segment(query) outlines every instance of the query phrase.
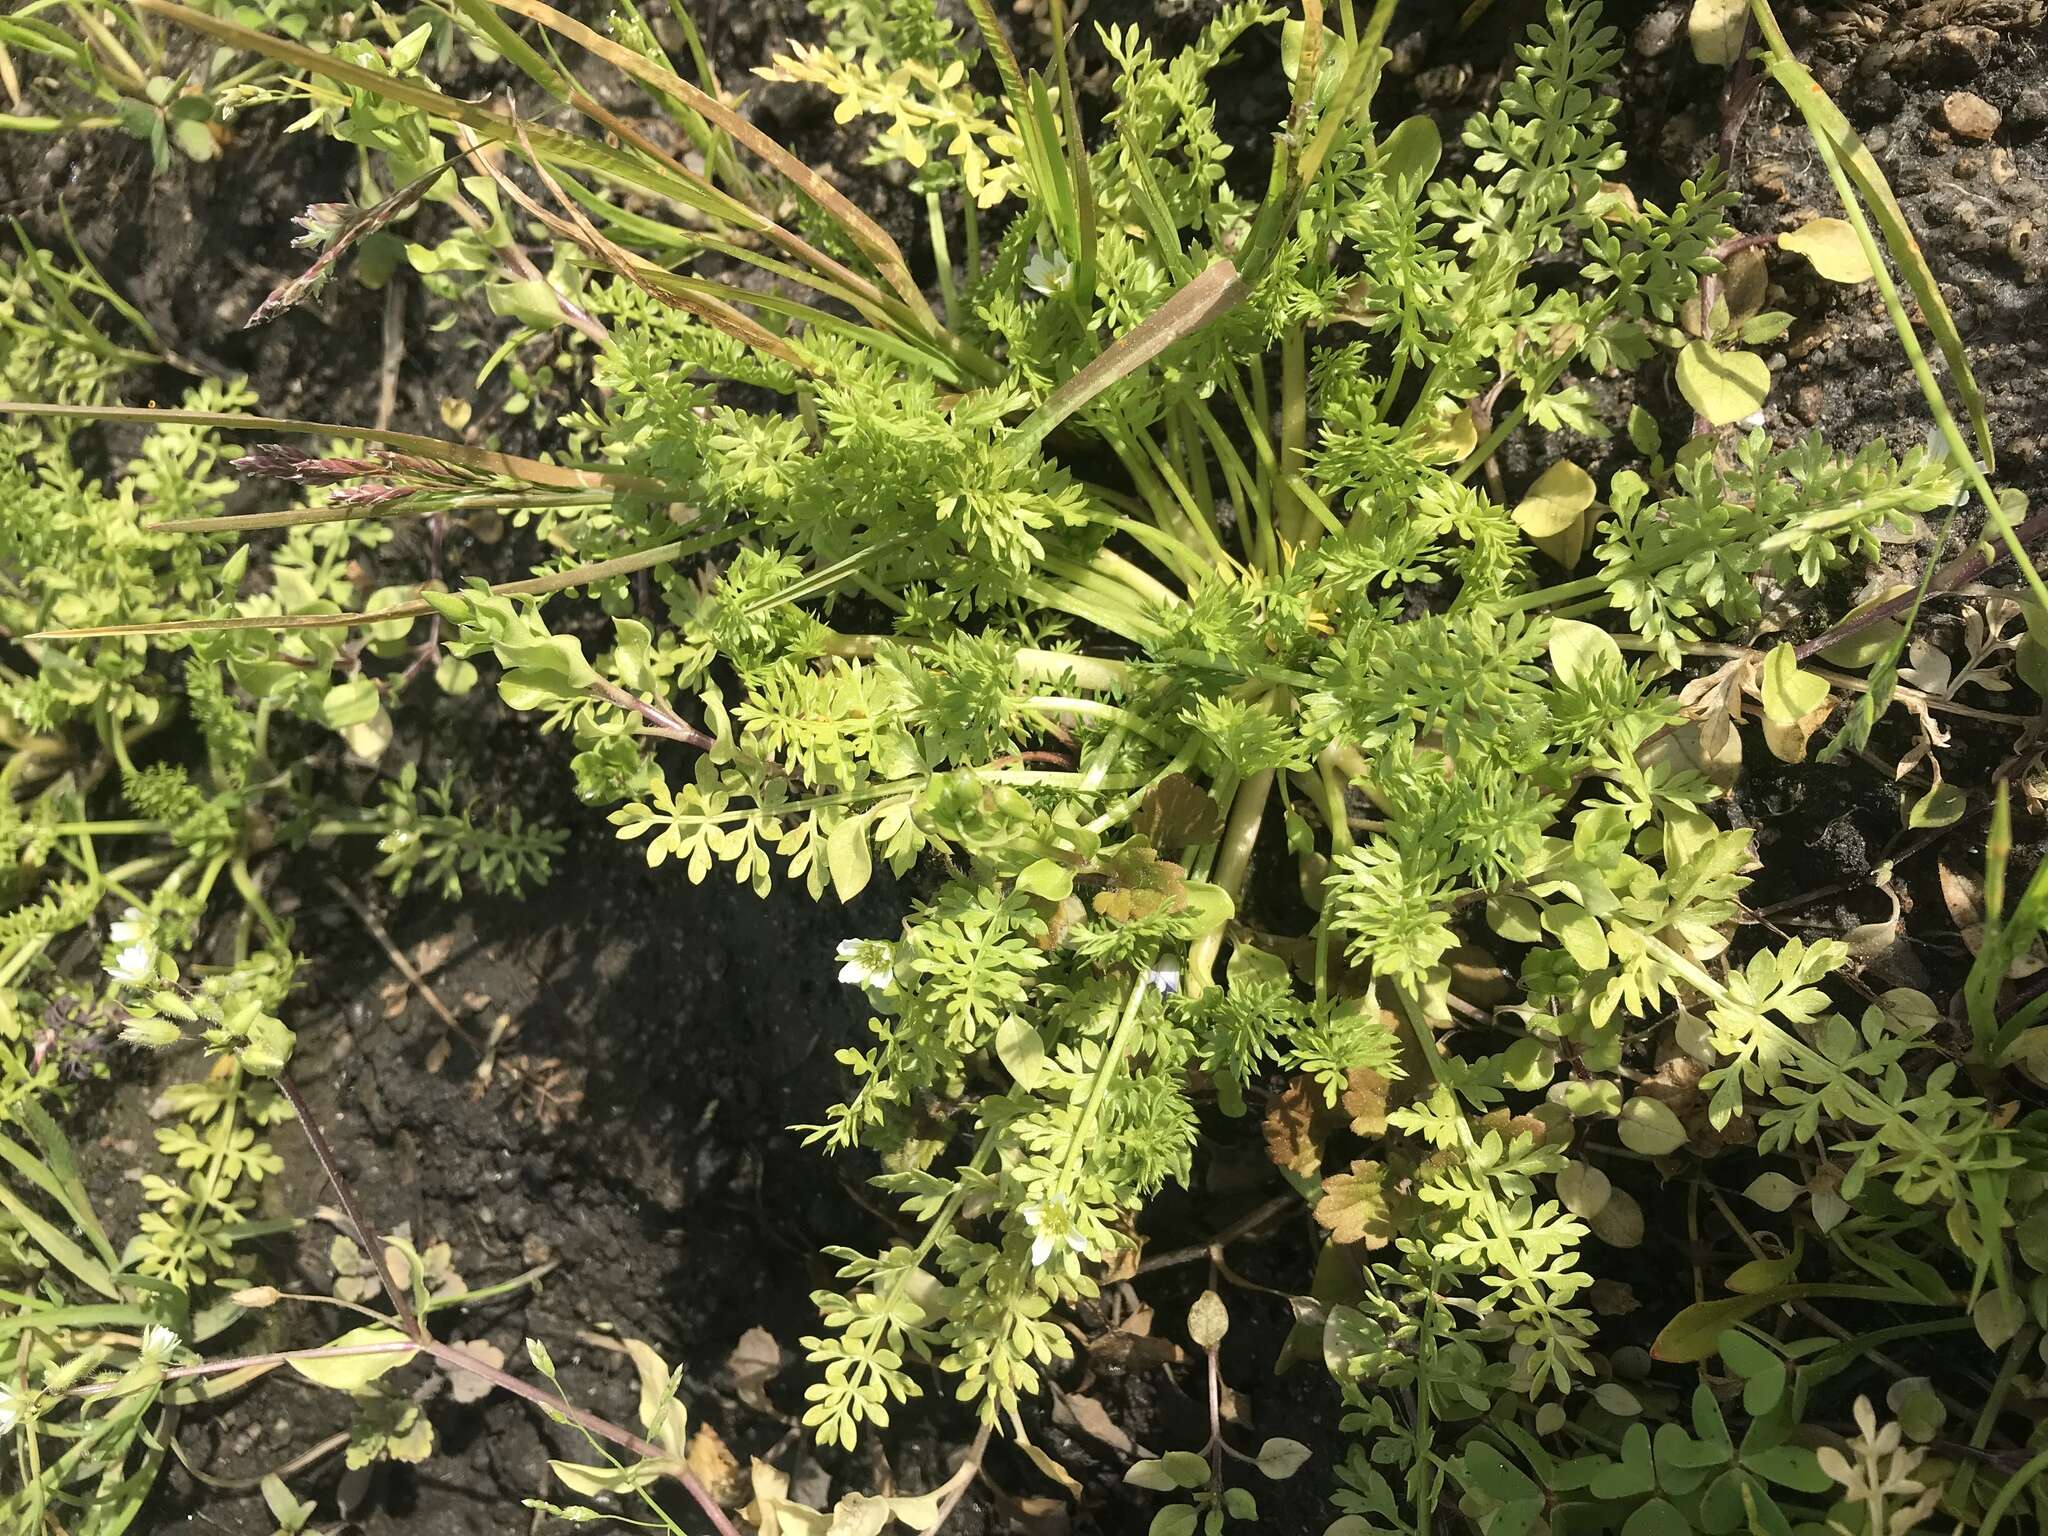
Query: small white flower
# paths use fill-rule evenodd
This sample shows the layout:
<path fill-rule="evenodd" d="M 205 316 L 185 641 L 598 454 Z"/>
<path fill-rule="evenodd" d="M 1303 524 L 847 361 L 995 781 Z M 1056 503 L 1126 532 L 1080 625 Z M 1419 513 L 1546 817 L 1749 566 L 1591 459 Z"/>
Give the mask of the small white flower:
<path fill-rule="evenodd" d="M 142 1354 L 146 1360 L 159 1363 L 167 1359 L 182 1348 L 182 1342 L 176 1331 L 166 1325 L 160 1323 L 151 1325 L 143 1337 Z"/>
<path fill-rule="evenodd" d="M 1066 289 L 1071 271 L 1071 264 L 1064 252 L 1056 251 L 1049 256 L 1035 249 L 1032 257 L 1028 260 L 1023 275 L 1026 285 L 1043 295 L 1049 296 Z"/>
<path fill-rule="evenodd" d="M 1153 988 L 1163 996 L 1176 995 L 1181 991 L 1181 973 L 1177 966 L 1167 965 L 1148 970 L 1144 978 L 1145 983 Z"/>
<path fill-rule="evenodd" d="M 1765 420 L 1765 413 L 1760 409 L 1738 420 L 1737 425 L 1742 427 L 1751 429 L 1762 426 Z"/>
<path fill-rule="evenodd" d="M 895 958 L 893 946 L 879 939 L 849 939 L 841 942 L 836 949 L 836 957 L 843 963 L 837 975 L 840 982 L 887 993 L 895 989 Z"/>
<path fill-rule="evenodd" d="M 0 1383 L 0 1439 L 10 1435 L 26 1416 L 25 1400 L 18 1396 L 13 1388 L 5 1383 Z"/>
<path fill-rule="evenodd" d="M 154 979 L 156 959 L 151 947 L 147 942 L 138 941 L 126 944 L 106 968 L 108 974 L 115 982 L 125 985 L 141 985 Z"/>
<path fill-rule="evenodd" d="M 147 941 L 150 934 L 150 925 L 144 914 L 134 907 L 128 907 L 121 918 L 112 924 L 109 931 L 110 942 L 116 945 L 125 946 Z"/>
<path fill-rule="evenodd" d="M 1062 1241 L 1077 1254 L 1087 1255 L 1087 1245 L 1080 1235 L 1069 1229 L 1064 1214 L 1056 1208 L 1050 1212 L 1043 1206 L 1034 1204 L 1021 1207 L 1019 1214 L 1035 1234 L 1031 1252 L 1033 1266 L 1044 1266 Z"/>

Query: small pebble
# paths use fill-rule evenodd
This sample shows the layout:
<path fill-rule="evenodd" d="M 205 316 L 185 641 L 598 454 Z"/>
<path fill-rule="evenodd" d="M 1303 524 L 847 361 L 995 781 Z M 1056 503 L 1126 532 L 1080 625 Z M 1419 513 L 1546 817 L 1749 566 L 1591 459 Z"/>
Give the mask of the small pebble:
<path fill-rule="evenodd" d="M 1473 72 L 1469 66 L 1459 61 L 1427 69 L 1416 77 L 1414 87 L 1417 95 L 1426 103 L 1441 104 L 1458 99 L 1471 84 Z"/>
<path fill-rule="evenodd" d="M 1683 8 L 1672 7 L 1655 12 L 1643 21 L 1634 34 L 1633 44 L 1637 53 L 1646 58 L 1657 58 L 1671 49 L 1684 27 L 1685 13 Z"/>
<path fill-rule="evenodd" d="M 1975 142 L 1986 142 L 1996 134 L 2002 119 L 1998 109 L 1973 92 L 1959 91 L 1951 94 L 1942 102 L 1941 119 L 1948 129 L 1959 138 Z"/>

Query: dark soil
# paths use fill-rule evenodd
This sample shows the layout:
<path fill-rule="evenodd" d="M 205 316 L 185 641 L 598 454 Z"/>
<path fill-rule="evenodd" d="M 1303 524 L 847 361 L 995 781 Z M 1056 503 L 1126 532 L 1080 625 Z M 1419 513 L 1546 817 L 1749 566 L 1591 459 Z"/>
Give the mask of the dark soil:
<path fill-rule="evenodd" d="M 477 1036 L 506 1020 L 487 1085 L 467 1044 L 443 1052 L 441 1027 L 313 862 L 288 877 L 300 951 L 317 958 L 296 1013 L 299 1078 L 374 1222 L 447 1242 L 472 1285 L 554 1263 L 532 1290 L 460 1315 L 454 1335 L 491 1342 L 519 1369 L 526 1336 L 546 1342 L 579 1403 L 630 1420 L 632 1372 L 604 1339 L 640 1336 L 683 1367 L 693 1423 L 712 1424 L 739 1458 L 770 1455 L 811 1495 L 931 1486 L 975 1428 L 939 1391 L 866 1455 L 820 1458 L 796 1428 L 822 1244 L 876 1245 L 892 1220 L 860 1183 L 865 1167 L 799 1145 L 842 1086 L 834 1056 L 861 1024 L 830 957 L 839 937 L 891 931 L 906 893 L 881 887 L 849 911 L 646 870 L 597 817 L 575 813 L 565 766 L 520 723 L 476 706 L 412 721 L 412 739 L 492 794 L 574 823 L 557 880 L 535 899 L 444 904 L 419 894 L 386 914 L 392 935 Z M 2048 345 L 2048 110 L 2041 6 L 2013 0 L 1784 9 L 1795 40 L 1880 155 L 1946 285 L 1991 405 L 2007 482 L 2041 500 L 2048 436 L 2035 399 Z M 0 207 L 49 239 L 63 198 L 85 248 L 184 358 L 252 378 L 265 410 L 344 423 L 376 415 L 387 301 L 344 278 L 308 306 L 253 332 L 241 319 L 304 258 L 289 248 L 292 211 L 348 194 L 352 153 L 250 116 L 217 162 L 152 176 L 142 147 L 112 136 L 55 143 L 0 139 Z M 574 1438 L 503 1395 L 464 1408 L 437 1394 L 433 1459 L 344 1481 L 338 1454 L 292 1479 L 330 1529 L 343 1491 L 350 1530 L 448 1533 L 526 1530 L 520 1499 L 544 1491 L 546 1456 L 580 1454 Z M 1874 916 L 1869 870 L 1907 847 L 1882 735 L 1867 765 L 1751 765 L 1737 814 L 1760 827 L 1758 905 L 1830 930 Z M 1826 288 L 1783 259 L 1772 270 L 1800 323 L 1782 345 L 1770 428 L 1783 439 L 1814 425 L 1846 447 L 1880 433 L 1902 447 L 1925 433 L 1924 408 L 1869 291 Z M 1630 42 L 1622 87 L 1633 172 L 1654 193 L 1697 171 L 1718 130 L 1721 73 L 1691 62 L 1679 0 L 1610 7 Z M 1451 5 L 1409 7 L 1426 22 L 1397 21 L 1389 92 L 1456 122 L 1493 93 L 1509 40 L 1541 5 L 1500 0 L 1474 35 L 1456 36 Z M 336 1400 L 278 1378 L 180 1426 L 182 1456 L 212 1479 L 256 1479 L 341 1426 Z M 1317 1447 L 1319 1468 L 1343 1455 L 1330 1388 L 1312 1368 L 1275 1381 L 1268 1368 L 1290 1316 L 1277 1298 L 1233 1289 L 1225 1376 L 1246 1393 L 1250 1434 L 1289 1434 Z M 1773 231 L 1833 201 L 1790 110 L 1766 87 L 1746 121 L 1736 173 L 1745 230 Z M 1154 1252 L 1195 1241 L 1278 1190 L 1250 1121 L 1220 1127 L 1194 1197 L 1165 1199 L 1149 1223 Z M 1200 1371 L 1183 1364 L 1066 1375 L 1147 1451 L 1201 1444 Z M 470 396 L 477 357 L 447 348 L 423 296 L 406 292 L 395 426 L 434 431 L 441 398 Z M 1156 1504 L 1120 1486 L 1126 1456 L 1034 1409 L 1031 1433 L 1087 1484 L 1074 1531 L 1137 1532 Z M 862 170 L 823 105 L 778 87 L 756 97 L 763 123 L 842 172 L 914 244 L 907 196 Z M 951 1531 L 1067 1530 L 1044 1477 L 1002 1449 L 989 1464 L 999 1495 L 977 1489 Z M 721 70 L 735 79 L 781 36 L 815 30 L 794 0 L 693 6 Z M 141 1529 L 266 1533 L 272 1526 L 254 1494 L 217 1491 L 173 1464 Z M 1240 1270 L 1283 1291 L 1303 1288 L 1312 1247 L 1300 1218 L 1232 1251 Z M 1112 1288 L 1105 1306 L 1157 1308 L 1158 1332 L 1177 1340 L 1204 1268 L 1185 1264 Z M 1223 99 L 1253 159 L 1280 101 L 1270 54 L 1246 59 Z M 81 1132 L 112 1179 L 149 1139 L 136 1092 L 101 1105 Z M 752 1327 L 774 1335 L 787 1368 L 765 1413 L 740 1401 L 725 1362 Z M 1310 1475 L 1258 1489 L 1265 1531 L 1319 1530 L 1326 1488 Z M 280 1287 L 327 1289 L 332 1227 L 315 1223 L 271 1254 Z M 332 1201 L 295 1136 L 278 1133 L 288 1171 L 265 1188 L 272 1212 L 301 1213 Z M 1210 14 L 1205 2 L 1114 0 L 1089 19 L 1155 21 L 1170 45 Z M 1917 846 L 1902 869 L 1913 900 L 1929 901 L 1934 858 L 1972 866 L 1980 825 Z M 1944 96 L 1974 90 L 2003 114 L 1991 144 L 1958 144 L 1940 124 Z M 1892 963 L 1952 974 L 1940 915 L 1916 926 L 1938 949 Z M 1980 727 L 1968 758 L 1989 775 L 2016 733 Z M 1645 402 L 1666 421 L 1685 413 L 1660 377 Z M 476 427 L 520 434 L 484 404 Z"/>

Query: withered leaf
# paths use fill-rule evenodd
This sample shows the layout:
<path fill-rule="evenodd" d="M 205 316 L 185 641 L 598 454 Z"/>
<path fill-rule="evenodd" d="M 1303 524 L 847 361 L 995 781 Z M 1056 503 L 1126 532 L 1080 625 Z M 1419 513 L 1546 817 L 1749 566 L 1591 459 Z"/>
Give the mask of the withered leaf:
<path fill-rule="evenodd" d="M 729 1357 L 726 1368 L 733 1380 L 736 1394 L 742 1402 L 762 1413 L 775 1414 L 776 1410 L 766 1394 L 767 1385 L 779 1374 L 782 1367 L 781 1350 L 773 1335 L 764 1328 L 756 1326 L 745 1331 Z"/>
<path fill-rule="evenodd" d="M 686 1463 L 695 1476 L 720 1504 L 730 1507 L 736 1504 L 743 1490 L 736 1458 L 710 1424 L 700 1424 L 692 1434 L 687 1446 Z"/>
<path fill-rule="evenodd" d="M 1212 842 L 1222 833 L 1223 815 L 1214 798 L 1186 774 L 1174 773 L 1163 777 L 1149 792 L 1131 822 L 1132 831 L 1147 838 L 1155 847 L 1178 847 Z"/>
<path fill-rule="evenodd" d="M 1322 1091 L 1305 1076 L 1298 1076 L 1271 1101 L 1262 1126 L 1268 1155 L 1281 1170 L 1311 1179 L 1321 1170 L 1325 1144 L 1333 1125 L 1333 1116 L 1325 1109 Z"/>
<path fill-rule="evenodd" d="M 1350 1129 L 1358 1135 L 1376 1137 L 1385 1135 L 1391 1080 L 1371 1068 L 1353 1068 L 1348 1075 L 1348 1085 L 1341 1099 L 1342 1108 L 1351 1116 Z"/>
<path fill-rule="evenodd" d="M 1144 838 L 1134 837 L 1101 858 L 1100 872 L 1108 877 L 1112 887 L 1096 894 L 1092 904 L 1097 914 L 1120 924 L 1138 921 L 1164 911 L 1177 911 L 1186 901 L 1185 870 L 1179 865 L 1161 858 L 1154 847 Z"/>
<path fill-rule="evenodd" d="M 1092 1438 L 1127 1456 L 1135 1450 L 1132 1438 L 1112 1420 L 1102 1405 L 1093 1398 L 1080 1394 L 1063 1394 L 1056 1399 L 1053 1416 L 1055 1421 L 1077 1428 Z"/>
<path fill-rule="evenodd" d="M 1384 1184 L 1386 1171 L 1377 1160 L 1355 1161 L 1348 1172 L 1325 1179 L 1323 1195 L 1313 1211 L 1316 1219 L 1340 1245 L 1361 1243 L 1373 1250 L 1390 1243 L 1393 1231 Z"/>

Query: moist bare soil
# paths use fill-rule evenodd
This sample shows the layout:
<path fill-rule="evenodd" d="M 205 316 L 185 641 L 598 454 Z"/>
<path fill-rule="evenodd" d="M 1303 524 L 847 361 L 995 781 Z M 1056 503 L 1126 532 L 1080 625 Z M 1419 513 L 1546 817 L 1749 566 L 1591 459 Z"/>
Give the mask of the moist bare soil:
<path fill-rule="evenodd" d="M 613 1340 L 643 1337 L 685 1370 L 685 1400 L 740 1461 L 771 1456 L 815 1503 L 848 1491 L 921 1490 L 943 1479 L 977 1427 L 939 1382 L 859 1455 L 820 1455 L 796 1426 L 823 1245 L 883 1242 L 897 1218 L 863 1186 L 870 1166 L 800 1144 L 842 1087 L 833 1052 L 858 1040 L 863 1017 L 832 973 L 839 938 L 889 932 L 928 870 L 846 908 L 648 869 L 572 796 L 565 760 L 481 692 L 467 701 L 410 707 L 398 734 L 431 767 L 569 830 L 555 882 L 527 900 L 388 899 L 339 852 L 305 858 L 283 880 L 298 947 L 311 961 L 290 1021 L 301 1035 L 297 1074 L 374 1223 L 447 1243 L 470 1285 L 544 1268 L 527 1289 L 459 1315 L 452 1336 L 490 1343 L 521 1369 L 524 1338 L 544 1341 L 577 1402 L 629 1422 L 633 1375 Z M 392 371 L 395 426 L 438 432 L 440 400 L 471 397 L 480 352 L 450 344 L 466 330 L 409 284 L 395 301 L 342 277 L 315 302 L 253 332 L 241 320 L 305 259 L 289 247 L 297 208 L 349 196 L 353 154 L 257 114 L 242 119 L 218 161 L 152 175 L 145 150 L 123 138 L 0 141 L 0 209 L 52 242 L 64 207 L 85 249 L 184 359 L 252 379 L 266 412 L 339 422 L 371 421 Z M 2002 480 L 2041 504 L 2048 443 L 2038 383 L 2048 362 L 2048 28 L 2037 0 L 1782 7 L 1794 42 L 1878 154 L 1917 227 L 1974 358 L 2000 444 Z M 1130 1456 L 1203 1443 L 1200 1370 L 1172 1347 L 1207 1265 L 1159 1267 L 1108 1287 L 1052 1400 L 1026 1413 L 1030 1434 L 1084 1484 L 1072 1502 L 1002 1441 L 950 1532 L 1142 1531 L 1155 1502 L 1120 1483 Z M 1980 865 L 1982 820 L 1907 835 L 1889 768 L 1905 743 L 1881 729 L 1865 759 L 1827 766 L 1751 761 L 1729 815 L 1756 828 L 1762 866 L 1751 899 L 1769 928 L 1831 932 L 1885 915 L 1871 870 L 1896 860 L 1907 935 L 1880 966 L 1944 996 L 1964 952 L 1937 894 L 1936 868 Z M 584 1456 L 580 1440 L 503 1394 L 468 1404 L 416 1367 L 398 1382 L 429 1397 L 437 1449 L 427 1462 L 348 1476 L 334 1450 L 292 1472 L 324 1530 L 454 1533 L 528 1530 L 549 1456 Z M 1800 317 L 1779 348 L 1768 428 L 1782 441 L 1817 426 L 1837 445 L 1919 442 L 1926 414 L 1873 294 L 1829 287 L 1780 258 L 1772 304 Z M 139 1530 L 268 1533 L 255 1479 L 303 1458 L 346 1426 L 340 1401 L 279 1376 L 177 1424 L 177 1453 Z M 1226 1286 L 1234 1324 L 1223 1354 L 1246 1436 L 1292 1435 L 1318 1454 L 1293 1483 L 1258 1485 L 1263 1531 L 1320 1530 L 1329 1466 L 1345 1453 L 1334 1393 L 1315 1366 L 1270 1374 L 1291 1314 L 1280 1296 Z M 1693 63 L 1676 2 L 1609 6 L 1628 43 L 1620 96 L 1634 179 L 1653 196 L 1697 172 L 1724 125 L 1723 73 Z M 1392 108 L 1434 112 L 1448 132 L 1495 91 L 1511 42 L 1541 6 L 1502 0 L 1469 34 L 1455 30 L 1456 5 L 1410 5 L 1393 29 Z M 1191 1192 L 1166 1197 L 1146 1219 L 1149 1256 L 1198 1244 L 1282 1191 L 1252 1118 L 1215 1122 Z M 1802 130 L 1768 86 L 1741 119 L 1734 172 L 1742 230 L 1768 234 L 1835 205 Z M 753 96 L 755 115 L 880 210 L 913 250 L 923 241 L 906 192 L 860 164 L 864 141 L 803 92 L 775 86 Z M 150 1063 L 128 1058 L 73 1125 L 118 1220 L 134 1216 L 133 1170 L 149 1160 Z M 789 1 L 692 6 L 727 81 L 815 22 Z M 1219 94 L 1253 186 L 1283 98 L 1276 55 L 1248 47 Z M 1316 1241 L 1305 1211 L 1293 1210 L 1229 1250 L 1235 1271 L 1282 1293 L 1304 1289 Z M 335 1226 L 319 1218 L 268 1246 L 264 1275 L 283 1289 L 327 1291 Z M 277 1129 L 287 1171 L 264 1186 L 265 1214 L 305 1214 L 334 1202 L 295 1134 Z M 2032 749 L 2018 727 L 1954 721 L 1968 788 Z M 1084 18 L 1152 25 L 1167 52 L 1211 14 L 1188 0 L 1118 0 Z M 1652 1240 L 1607 1267 L 1650 1303 L 1692 1257 Z M 548 431 L 503 413 L 499 383 L 484 389 L 469 430 L 515 447 L 546 446 Z M 253 1349 L 323 1341 L 303 1309 L 284 1308 L 228 1342 Z M 395 967 L 385 940 L 327 882 L 338 874 L 462 1026 L 453 1033 Z M 1663 370 L 1629 386 L 1676 438 L 1689 416 Z M 753 1356 L 784 1368 L 763 1386 L 730 1365 L 749 1330 Z M 516 552 L 456 549 L 457 568 L 484 569 Z M 1796 622 L 1817 631 L 1849 598 L 1840 591 Z M 1511 487 L 1533 472 L 1533 452 L 1502 462 Z M 1128 1445 L 1089 1433 L 1098 1406 Z M 149 387 L 167 401 L 183 386 L 168 368 Z M 423 563 L 424 548 L 401 542 L 386 558 Z"/>

